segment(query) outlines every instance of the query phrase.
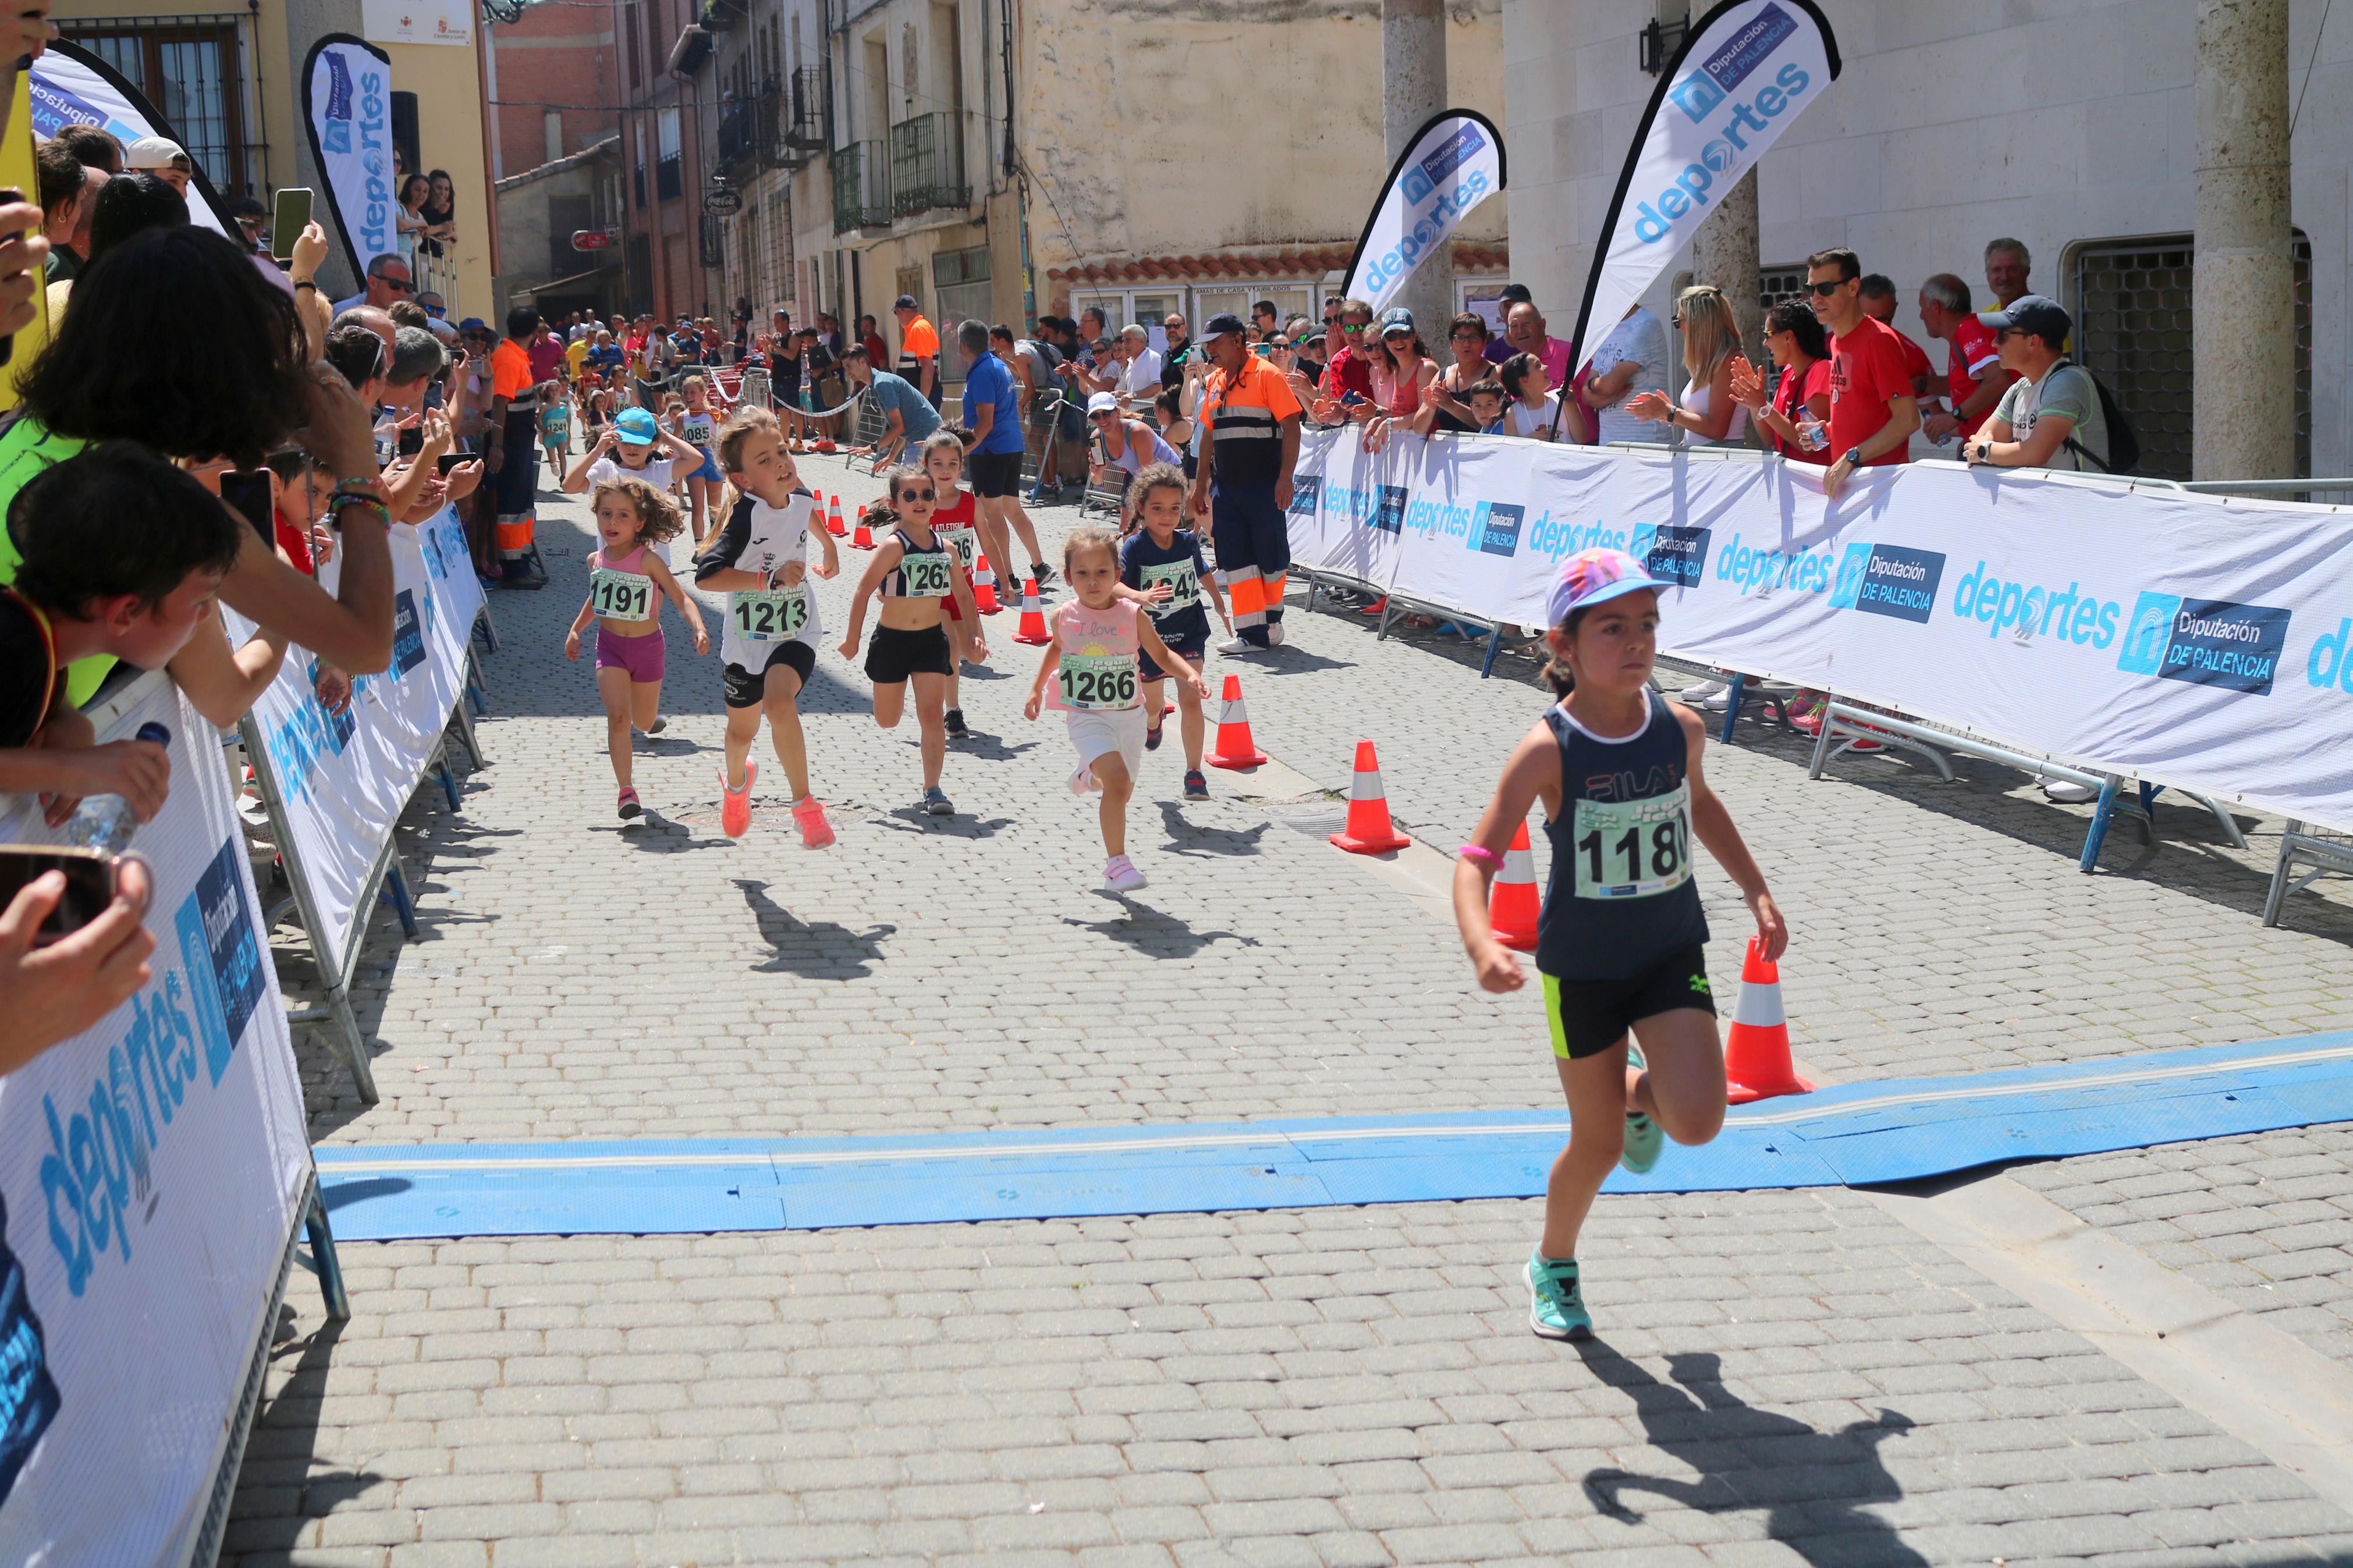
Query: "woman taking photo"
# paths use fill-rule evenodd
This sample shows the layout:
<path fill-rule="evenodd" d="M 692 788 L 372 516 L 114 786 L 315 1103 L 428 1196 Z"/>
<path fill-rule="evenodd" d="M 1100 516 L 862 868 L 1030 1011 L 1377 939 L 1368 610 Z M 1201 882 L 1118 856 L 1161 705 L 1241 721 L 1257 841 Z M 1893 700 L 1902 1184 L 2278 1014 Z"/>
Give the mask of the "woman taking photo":
<path fill-rule="evenodd" d="M 1689 379 L 1679 405 L 1657 390 L 1638 393 L 1628 402 L 1628 411 L 1640 420 L 1672 425 L 1683 432 L 1683 445 L 1747 446 L 1747 411 L 1731 394 L 1731 382 L 1739 350 L 1738 329 L 1726 297 L 1713 285 L 1700 284 L 1686 288 L 1678 298 L 1673 324 L 1683 333 L 1684 366 Z"/>

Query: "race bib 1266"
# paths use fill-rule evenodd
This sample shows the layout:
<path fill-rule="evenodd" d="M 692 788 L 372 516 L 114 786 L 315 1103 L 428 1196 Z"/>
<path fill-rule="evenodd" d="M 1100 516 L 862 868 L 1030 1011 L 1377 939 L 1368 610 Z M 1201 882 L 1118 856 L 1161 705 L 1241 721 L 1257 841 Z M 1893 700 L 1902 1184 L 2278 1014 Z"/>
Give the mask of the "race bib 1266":
<path fill-rule="evenodd" d="M 1066 653 L 1060 656 L 1058 676 L 1060 691 L 1063 703 L 1070 708 L 1089 710 L 1116 710 L 1134 707 L 1137 700 L 1137 665 L 1134 655 L 1085 655 Z"/>

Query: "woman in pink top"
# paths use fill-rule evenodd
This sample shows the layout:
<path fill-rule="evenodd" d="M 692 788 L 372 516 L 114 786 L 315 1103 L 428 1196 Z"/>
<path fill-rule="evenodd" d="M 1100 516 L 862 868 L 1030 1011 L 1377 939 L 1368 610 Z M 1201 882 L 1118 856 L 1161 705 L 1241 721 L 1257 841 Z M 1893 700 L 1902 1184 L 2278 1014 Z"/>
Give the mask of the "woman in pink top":
<path fill-rule="evenodd" d="M 1068 783 L 1074 795 L 1101 791 L 1099 819 L 1106 852 L 1105 888 L 1124 894 L 1143 887 L 1146 879 L 1124 854 L 1124 816 L 1145 747 L 1146 717 L 1140 704 L 1139 649 L 1150 654 L 1155 664 L 1206 698 L 1208 689 L 1192 664 L 1169 650 L 1134 597 L 1122 596 L 1117 538 L 1103 528 L 1086 527 L 1073 531 L 1065 542 L 1063 574 L 1076 596 L 1059 606 L 1050 620 L 1053 639 L 1045 649 L 1024 713 L 1033 721 L 1048 705 L 1066 712 L 1069 733 L 1082 761 Z"/>

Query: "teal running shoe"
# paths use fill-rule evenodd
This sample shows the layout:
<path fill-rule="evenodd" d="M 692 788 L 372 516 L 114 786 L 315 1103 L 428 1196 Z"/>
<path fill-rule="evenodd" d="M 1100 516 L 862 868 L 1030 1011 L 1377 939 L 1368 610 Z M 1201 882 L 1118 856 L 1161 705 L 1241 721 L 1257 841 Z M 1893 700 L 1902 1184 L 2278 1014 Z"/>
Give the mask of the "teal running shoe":
<path fill-rule="evenodd" d="M 1575 1260 L 1553 1261 L 1544 1258 L 1540 1250 L 1532 1250 L 1527 1271 L 1532 1299 L 1529 1318 L 1532 1330 L 1539 1336 L 1563 1341 L 1589 1338 L 1592 1328 L 1591 1320 L 1582 1302 L 1578 1267 Z"/>
<path fill-rule="evenodd" d="M 1626 1116 L 1624 1138 L 1620 1163 L 1624 1169 L 1634 1174 L 1648 1173 L 1657 1163 L 1662 1152 L 1664 1141 L 1662 1131 L 1647 1114 L 1640 1111 L 1629 1111 Z"/>

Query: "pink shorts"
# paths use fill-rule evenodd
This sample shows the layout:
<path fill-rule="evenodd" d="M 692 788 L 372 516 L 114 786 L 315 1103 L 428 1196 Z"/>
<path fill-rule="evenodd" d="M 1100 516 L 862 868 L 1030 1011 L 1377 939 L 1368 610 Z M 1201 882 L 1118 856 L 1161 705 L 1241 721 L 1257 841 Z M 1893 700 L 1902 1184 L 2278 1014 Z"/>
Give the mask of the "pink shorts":
<path fill-rule="evenodd" d="M 663 679 L 666 659 L 666 637 L 659 632 L 629 638 L 598 632 L 596 657 L 596 668 L 616 668 L 626 671 L 633 683 L 654 683 Z"/>

